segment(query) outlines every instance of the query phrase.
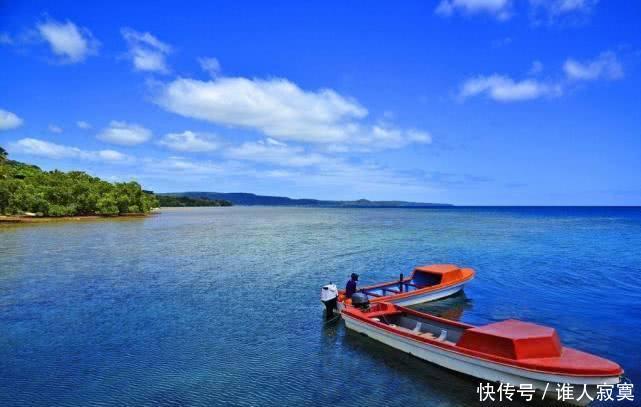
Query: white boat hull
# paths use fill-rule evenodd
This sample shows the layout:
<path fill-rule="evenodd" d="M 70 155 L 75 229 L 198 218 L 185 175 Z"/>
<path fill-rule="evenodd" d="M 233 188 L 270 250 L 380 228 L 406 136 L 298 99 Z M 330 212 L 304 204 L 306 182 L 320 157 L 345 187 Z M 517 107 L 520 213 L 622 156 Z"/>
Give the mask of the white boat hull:
<path fill-rule="evenodd" d="M 587 385 L 591 396 L 595 396 L 597 384 L 615 384 L 619 382 L 619 377 L 582 377 L 551 374 L 522 369 L 478 359 L 460 353 L 448 351 L 410 338 L 398 335 L 343 314 L 346 327 L 392 347 L 437 365 L 478 378 L 492 382 L 510 383 L 517 388 L 522 384 L 531 384 L 533 388 L 542 392 L 545 391 L 550 398 L 557 399 L 556 383 L 567 383 L 574 386 L 574 394 L 576 398 L 583 393 L 583 384 Z M 583 405 L 590 401 L 585 395 L 582 400 L 572 403 Z"/>
<path fill-rule="evenodd" d="M 387 301 L 387 302 L 402 306 L 409 306 L 437 300 L 453 295 L 462 290 L 467 281 L 442 290 L 427 292 L 403 298 L 394 299 L 391 295 Z M 336 312 L 340 314 L 344 307 L 344 302 L 338 302 Z"/>

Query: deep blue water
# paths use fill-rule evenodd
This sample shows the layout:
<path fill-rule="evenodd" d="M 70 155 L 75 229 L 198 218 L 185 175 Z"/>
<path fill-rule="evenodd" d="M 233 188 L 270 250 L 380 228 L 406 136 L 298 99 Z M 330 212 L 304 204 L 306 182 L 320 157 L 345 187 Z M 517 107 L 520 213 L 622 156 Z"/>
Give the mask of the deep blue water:
<path fill-rule="evenodd" d="M 475 268 L 478 276 L 461 295 L 420 308 L 475 324 L 515 317 L 556 327 L 565 344 L 618 361 L 634 384 L 641 380 L 641 208 L 461 208 L 439 209 L 330 209 L 251 207 L 171 209 L 145 219 L 87 221 L 37 225 L 0 226 L 0 406 L 48 405 L 343 405 L 450 406 L 475 405 L 477 381 L 428 364 L 346 331 L 342 323 L 324 325 L 318 287 L 332 280 L 342 285 L 352 271 L 360 274 L 362 284 L 392 279 L 420 264 L 448 262 Z"/>

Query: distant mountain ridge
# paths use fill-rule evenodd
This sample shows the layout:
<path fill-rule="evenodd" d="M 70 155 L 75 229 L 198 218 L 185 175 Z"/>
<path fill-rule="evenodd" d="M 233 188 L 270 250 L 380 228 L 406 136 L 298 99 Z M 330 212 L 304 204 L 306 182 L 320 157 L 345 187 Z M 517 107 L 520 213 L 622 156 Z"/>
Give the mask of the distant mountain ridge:
<path fill-rule="evenodd" d="M 398 201 L 371 201 L 366 199 L 362 199 L 353 201 L 343 201 L 308 199 L 295 199 L 287 197 L 273 196 L 264 196 L 251 193 L 228 193 L 196 191 L 191 191 L 187 192 L 163 193 L 157 195 L 184 197 L 196 199 L 224 200 L 232 202 L 234 205 L 249 206 L 254 205 L 277 206 L 299 206 L 322 207 L 366 207 L 370 208 L 381 207 L 395 208 L 410 207 L 449 207 L 454 205 L 441 203 L 429 203 Z"/>

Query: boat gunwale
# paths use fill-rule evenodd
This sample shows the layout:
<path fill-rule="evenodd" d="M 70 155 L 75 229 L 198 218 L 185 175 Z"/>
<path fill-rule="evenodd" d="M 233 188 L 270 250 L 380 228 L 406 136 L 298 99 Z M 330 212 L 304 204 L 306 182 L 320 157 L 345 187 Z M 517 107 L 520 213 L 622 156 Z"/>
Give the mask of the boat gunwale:
<path fill-rule="evenodd" d="M 346 317 L 358 320 L 364 323 L 389 332 L 393 334 L 402 336 L 413 341 L 432 346 L 467 357 L 476 358 L 488 362 L 538 373 L 547 374 L 553 374 L 577 377 L 616 377 L 625 374 L 623 369 L 619 364 L 619 373 L 581 373 L 571 370 L 548 368 L 542 367 L 538 369 L 531 366 L 515 360 L 467 349 L 451 344 L 397 329 L 386 324 L 358 314 L 350 312 L 353 307 L 349 307 L 342 311 L 344 319 Z M 431 315 L 393 304 L 390 304 L 398 310 L 446 324 L 455 326 L 466 329 L 475 327 L 475 326 Z M 383 315 L 386 313 L 382 312 L 377 315 Z M 571 349 L 573 348 L 562 347 L 565 349 Z M 596 355 L 587 354 L 592 356 Z"/>

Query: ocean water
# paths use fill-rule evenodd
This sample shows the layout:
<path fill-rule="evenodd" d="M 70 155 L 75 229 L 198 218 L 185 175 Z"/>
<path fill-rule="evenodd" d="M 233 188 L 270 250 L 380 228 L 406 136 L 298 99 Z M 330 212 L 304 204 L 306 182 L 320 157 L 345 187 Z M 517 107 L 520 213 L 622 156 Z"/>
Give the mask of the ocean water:
<path fill-rule="evenodd" d="M 352 271 L 361 274 L 361 285 L 395 279 L 401 271 L 407 275 L 415 265 L 446 262 L 475 268 L 478 274 L 461 295 L 419 308 L 474 325 L 514 317 L 553 326 L 565 344 L 612 359 L 624 367 L 627 378 L 637 385 L 641 379 L 641 208 L 461 208 L 439 209 L 344 209 L 235 207 L 169 209 L 146 219 L 106 220 L 0 227 L 0 406 L 81 406 L 129 405 L 195 406 L 232 405 L 448 406 L 477 405 L 477 381 L 416 359 L 346 330 L 342 322 L 325 325 L 319 297 L 320 286 L 330 281 L 343 285 Z"/>

